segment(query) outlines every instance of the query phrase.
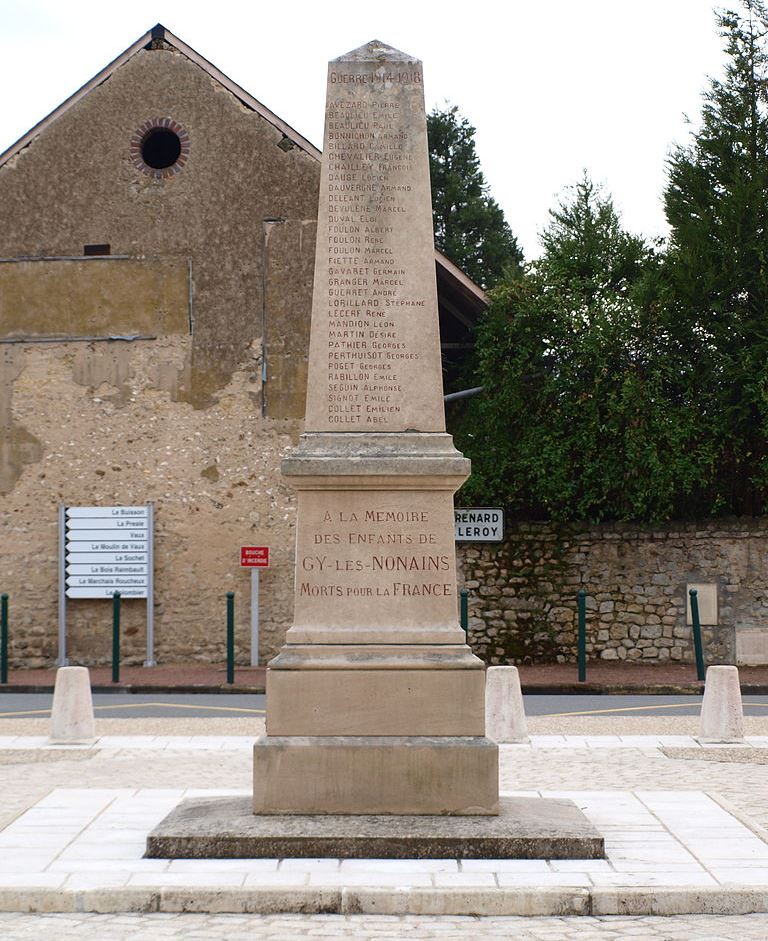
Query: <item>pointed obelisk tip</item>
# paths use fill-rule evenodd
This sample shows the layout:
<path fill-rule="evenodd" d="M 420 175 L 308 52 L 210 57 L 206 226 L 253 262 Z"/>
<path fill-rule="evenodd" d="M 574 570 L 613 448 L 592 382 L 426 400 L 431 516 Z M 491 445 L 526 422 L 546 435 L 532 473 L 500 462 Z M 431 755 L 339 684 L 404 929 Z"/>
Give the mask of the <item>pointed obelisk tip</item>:
<path fill-rule="evenodd" d="M 408 62 L 413 63 L 421 61 L 415 57 L 397 49 L 379 40 L 371 40 L 371 41 L 333 60 L 334 63 L 345 62 L 392 61 Z"/>

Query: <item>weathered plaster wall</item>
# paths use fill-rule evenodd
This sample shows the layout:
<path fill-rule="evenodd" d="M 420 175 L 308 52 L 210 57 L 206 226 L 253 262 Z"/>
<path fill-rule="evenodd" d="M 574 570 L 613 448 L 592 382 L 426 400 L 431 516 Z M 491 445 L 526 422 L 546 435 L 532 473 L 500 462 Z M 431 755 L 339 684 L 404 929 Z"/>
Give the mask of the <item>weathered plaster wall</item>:
<path fill-rule="evenodd" d="M 81 256 L 86 244 L 109 243 L 113 255 L 129 255 L 132 261 L 8 262 L 2 265 L 3 316 L 0 322 L 0 589 L 11 594 L 11 666 L 51 665 L 57 653 L 57 505 L 156 503 L 156 651 L 159 661 L 224 659 L 225 591 L 236 590 L 236 644 L 239 663 L 249 659 L 249 573 L 237 567 L 240 544 L 270 544 L 273 566 L 261 575 L 262 658 L 276 651 L 292 616 L 293 495 L 280 480 L 278 463 L 299 435 L 304 405 L 319 171 L 319 162 L 297 147 L 286 147 L 283 134 L 180 54 L 167 48 L 140 52 L 53 123 L 0 170 L 0 259 Z M 147 119 L 170 116 L 189 133 L 190 153 L 184 168 L 170 180 L 155 180 L 135 167 L 130 150 L 131 136 Z M 69 601 L 70 652 L 74 663 L 104 662 L 109 655 L 109 603 Z M 1 338 L 133 332 L 133 327 L 158 339 L 132 342 L 3 343 Z M 145 602 L 124 601 L 125 649 L 129 662 L 144 660 Z M 122 272 L 99 283 L 98 317 L 88 314 L 94 272 Z M 141 292 L 131 285 L 130 270 L 167 273 L 158 283 L 144 276 Z M 265 344 L 268 372 L 265 419 L 262 415 L 261 370 Z"/>
<path fill-rule="evenodd" d="M 159 662 L 182 660 L 220 661 L 224 658 L 225 592 L 236 591 L 236 645 L 238 662 L 249 662 L 249 574 L 238 567 L 240 544 L 269 544 L 272 548 L 272 567 L 262 574 L 262 654 L 274 653 L 290 623 L 292 604 L 294 497 L 278 475 L 279 461 L 296 440 L 298 423 L 260 418 L 251 363 L 236 371 L 211 407 L 198 411 L 185 402 L 172 403 L 162 384 L 164 368 L 180 369 L 189 353 L 188 336 L 129 344 L 14 347 L 16 375 L 13 402 L 14 418 L 45 446 L 35 465 L 27 465 L 12 491 L 2 498 L 3 537 L 0 541 L 0 586 L 11 595 L 11 666 L 50 666 L 56 655 L 57 601 L 57 506 L 156 503 L 155 618 L 156 652 Z M 108 601 L 72 600 L 68 602 L 69 650 L 74 663 L 107 662 L 110 650 L 111 607 Z M 144 662 L 146 602 L 130 599 L 123 604 L 125 662 Z"/>
<path fill-rule="evenodd" d="M 278 311 L 266 310 L 272 343 L 307 342 L 320 164 L 297 147 L 281 149 L 282 132 L 251 110 L 180 53 L 167 49 L 141 51 L 54 123 L 0 170 L 0 203 L 4 222 L 0 230 L 0 257 L 81 255 L 85 244 L 110 243 L 112 253 L 142 258 L 169 257 L 192 260 L 194 336 L 177 390 L 178 398 L 206 408 L 244 360 L 254 340 L 261 337 L 264 218 L 286 219 L 268 252 L 267 293 L 284 299 Z M 187 130 L 190 140 L 190 155 L 182 171 L 169 180 L 155 180 L 134 167 L 129 139 L 146 120 L 169 115 Z M 304 394 L 285 401 L 294 411 L 284 417 L 301 417 Z M 57 325 L 63 332 L 78 325 L 77 307 Z"/>
<path fill-rule="evenodd" d="M 757 519 L 669 525 L 655 528 L 620 525 L 585 528 L 518 523 L 509 528 L 504 544 L 462 544 L 459 548 L 460 583 L 470 590 L 470 642 L 480 657 L 491 663 L 575 660 L 577 637 L 576 594 L 583 587 L 587 593 L 587 651 L 590 658 L 655 662 L 693 659 L 691 628 L 686 623 L 686 584 L 715 583 L 719 601 L 718 626 L 703 628 L 709 662 L 735 662 L 738 632 L 765 632 L 768 613 L 765 573 L 768 562 L 768 520 Z"/>
<path fill-rule="evenodd" d="M 189 333 L 190 292 L 189 265 L 184 258 L 140 259 L 105 256 L 63 260 L 41 259 L 0 263 L 0 339 L 49 338 L 59 335 L 62 325 L 70 336 L 146 335 Z"/>

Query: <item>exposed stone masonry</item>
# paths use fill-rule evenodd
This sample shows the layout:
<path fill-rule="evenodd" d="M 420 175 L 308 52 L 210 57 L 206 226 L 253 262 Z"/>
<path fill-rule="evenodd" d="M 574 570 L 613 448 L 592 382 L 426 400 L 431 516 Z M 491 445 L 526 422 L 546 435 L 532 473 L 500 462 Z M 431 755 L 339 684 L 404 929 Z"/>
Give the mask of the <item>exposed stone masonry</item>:
<path fill-rule="evenodd" d="M 589 659 L 662 661 L 694 659 L 691 627 L 686 624 L 686 584 L 711 583 L 718 585 L 719 625 L 702 629 L 708 662 L 734 662 L 736 630 L 760 627 L 768 614 L 764 576 L 768 546 L 768 521 L 750 519 L 667 525 L 653 528 L 617 524 L 584 528 L 520 522 L 509 527 L 504 544 L 459 544 L 459 583 L 470 590 L 470 642 L 475 652 L 489 663 L 575 660 L 577 639 L 577 592 L 583 587 L 587 593 L 587 654 Z"/>

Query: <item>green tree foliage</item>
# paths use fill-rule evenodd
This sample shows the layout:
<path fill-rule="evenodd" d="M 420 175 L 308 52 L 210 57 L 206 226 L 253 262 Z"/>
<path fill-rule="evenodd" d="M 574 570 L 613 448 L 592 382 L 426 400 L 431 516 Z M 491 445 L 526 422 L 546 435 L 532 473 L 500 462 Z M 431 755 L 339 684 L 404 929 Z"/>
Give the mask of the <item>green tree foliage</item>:
<path fill-rule="evenodd" d="M 671 158 L 665 204 L 671 235 L 665 270 L 670 327 L 693 360 L 699 380 L 692 391 L 698 403 L 697 432 L 717 443 L 716 468 L 701 500 L 708 512 L 760 513 L 766 511 L 768 408 L 768 161 L 768 56 L 766 52 L 768 17 L 762 0 L 744 0 L 741 13 L 725 12 L 718 15 L 718 25 L 725 41 L 727 63 L 723 79 L 713 80 L 705 94 L 700 126 L 688 146 L 676 148 Z"/>
<path fill-rule="evenodd" d="M 676 514 L 685 495 L 695 489 L 711 456 L 690 445 L 690 418 L 685 407 L 670 407 L 680 380 L 678 365 L 669 354 L 670 339 L 656 305 L 658 260 L 646 243 L 624 231 L 610 199 L 602 195 L 585 176 L 552 214 L 542 238 L 544 253 L 524 278 L 506 282 L 494 294 L 491 310 L 478 335 L 477 350 L 479 380 L 487 391 L 469 404 L 456 437 L 473 462 L 473 475 L 461 494 L 465 502 L 499 501 L 517 515 L 561 519 L 659 519 Z"/>
<path fill-rule="evenodd" d="M 671 233 L 665 251 L 654 250 L 623 230 L 612 204 L 585 177 L 553 213 L 542 239 L 544 254 L 523 277 L 505 281 L 494 293 L 490 313 L 478 336 L 478 380 L 487 392 L 468 406 L 457 438 L 474 463 L 474 474 L 462 496 L 469 502 L 501 501 L 519 515 L 581 520 L 686 518 L 768 512 L 768 12 L 763 0 L 741 0 L 740 11 L 717 14 L 727 60 L 722 79 L 711 80 L 704 94 L 701 119 L 688 144 L 672 151 L 664 200 Z"/>
<path fill-rule="evenodd" d="M 458 108 L 454 106 L 444 111 L 436 109 L 427 117 L 435 242 L 438 248 L 483 288 L 489 288 L 503 276 L 518 271 L 523 259 L 522 252 L 504 217 L 503 210 L 489 194 L 475 146 L 475 128 L 458 113 Z"/>

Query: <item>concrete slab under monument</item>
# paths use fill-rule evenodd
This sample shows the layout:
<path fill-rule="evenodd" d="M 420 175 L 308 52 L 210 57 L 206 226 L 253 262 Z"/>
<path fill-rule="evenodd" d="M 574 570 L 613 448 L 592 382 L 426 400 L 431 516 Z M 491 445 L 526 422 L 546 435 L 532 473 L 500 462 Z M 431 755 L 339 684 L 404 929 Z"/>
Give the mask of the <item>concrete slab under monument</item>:
<path fill-rule="evenodd" d="M 604 859 L 604 840 L 573 802 L 567 800 L 519 797 L 502 799 L 499 815 L 483 817 L 370 815 L 344 816 L 313 815 L 271 816 L 254 815 L 248 797 L 185 800 L 148 836 L 146 857 L 158 858 L 323 858 L 474 859 Z"/>

